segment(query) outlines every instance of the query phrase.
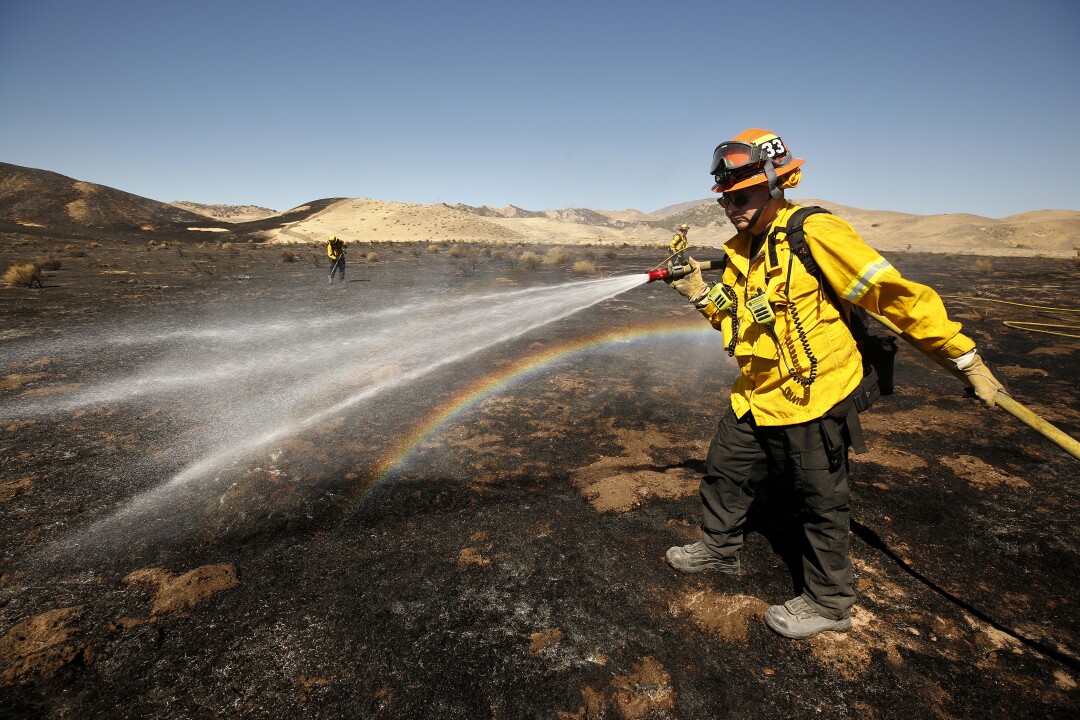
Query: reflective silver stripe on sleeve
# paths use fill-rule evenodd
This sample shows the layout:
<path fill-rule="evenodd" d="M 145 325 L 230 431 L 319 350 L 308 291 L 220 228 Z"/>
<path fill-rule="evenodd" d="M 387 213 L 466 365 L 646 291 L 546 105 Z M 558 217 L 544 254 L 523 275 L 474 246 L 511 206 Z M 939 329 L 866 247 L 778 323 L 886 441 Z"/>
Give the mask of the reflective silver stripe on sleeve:
<path fill-rule="evenodd" d="M 857 275 L 849 284 L 843 294 L 847 301 L 854 303 L 858 302 L 883 273 L 892 268 L 891 264 L 881 256 L 864 266 Z"/>

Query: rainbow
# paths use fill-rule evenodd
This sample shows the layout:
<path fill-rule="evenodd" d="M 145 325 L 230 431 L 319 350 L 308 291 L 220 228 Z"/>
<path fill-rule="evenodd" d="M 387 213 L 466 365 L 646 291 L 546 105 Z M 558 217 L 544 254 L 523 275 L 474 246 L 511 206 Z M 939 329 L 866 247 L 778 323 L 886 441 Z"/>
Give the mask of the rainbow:
<path fill-rule="evenodd" d="M 520 360 L 485 377 L 451 396 L 435 409 L 378 464 L 373 484 L 365 491 L 365 495 L 385 481 L 419 446 L 458 416 L 472 408 L 488 397 L 499 393 L 526 378 L 534 376 L 571 357 L 603 348 L 610 345 L 694 337 L 705 340 L 719 337 L 715 330 L 700 323 L 673 325 L 668 322 L 606 332 L 557 344 Z"/>

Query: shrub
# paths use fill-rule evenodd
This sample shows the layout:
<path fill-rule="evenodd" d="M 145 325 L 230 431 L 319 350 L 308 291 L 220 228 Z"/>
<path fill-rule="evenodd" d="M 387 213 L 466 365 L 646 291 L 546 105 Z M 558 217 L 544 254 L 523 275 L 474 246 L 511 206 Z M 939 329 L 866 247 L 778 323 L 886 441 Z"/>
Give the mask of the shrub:
<path fill-rule="evenodd" d="M 525 251 L 517 258 L 517 265 L 524 269 L 537 269 L 542 262 L 540 257 L 531 251 Z"/>
<path fill-rule="evenodd" d="M 993 261 L 989 258 L 980 258 L 975 261 L 974 267 L 978 272 L 989 272 L 993 271 Z"/>
<path fill-rule="evenodd" d="M 455 265 L 461 275 L 468 277 L 475 276 L 477 269 L 477 254 L 471 254 L 456 261 Z"/>
<path fill-rule="evenodd" d="M 440 246 L 436 244 L 432 244 L 427 247 L 427 252 L 432 254 L 437 253 L 441 250 Z"/>
<path fill-rule="evenodd" d="M 565 263 L 567 260 L 567 256 L 566 251 L 562 248 L 557 247 L 549 249 L 545 256 L 543 262 L 548 265 L 555 265 Z"/>
<path fill-rule="evenodd" d="M 459 258 L 464 256 L 465 252 L 461 245 L 455 243 L 449 250 L 447 254 L 449 258 Z"/>
<path fill-rule="evenodd" d="M 40 269 L 35 263 L 17 263 L 9 266 L 2 279 L 7 285 L 16 285 L 30 287 L 41 287 L 41 276 Z"/>
<path fill-rule="evenodd" d="M 576 272 L 580 272 L 589 275 L 597 275 L 597 268 L 591 261 L 585 260 L 579 260 L 574 263 L 573 268 Z"/>
<path fill-rule="evenodd" d="M 95 248 L 95 249 L 100 247 L 100 243 L 96 242 L 91 242 L 89 245 L 90 248 Z"/>
<path fill-rule="evenodd" d="M 297 258 L 295 253 L 291 250 L 287 249 L 283 249 L 281 253 L 281 257 L 283 261 L 287 263 L 291 263 L 295 262 Z"/>
<path fill-rule="evenodd" d="M 366 253 L 365 259 L 367 262 L 372 263 L 378 262 L 379 258 L 378 254 L 373 251 Z"/>
<path fill-rule="evenodd" d="M 62 266 L 61 260 L 54 255 L 50 254 L 40 258 L 35 261 L 35 265 L 42 269 L 54 271 L 59 270 Z"/>

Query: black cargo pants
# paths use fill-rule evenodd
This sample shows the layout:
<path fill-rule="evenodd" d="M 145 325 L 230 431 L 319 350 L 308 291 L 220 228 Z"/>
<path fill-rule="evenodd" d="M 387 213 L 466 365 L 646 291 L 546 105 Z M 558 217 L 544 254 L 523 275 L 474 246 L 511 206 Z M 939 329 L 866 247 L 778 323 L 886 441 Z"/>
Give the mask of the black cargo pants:
<path fill-rule="evenodd" d="M 847 453 L 853 433 L 862 444 L 858 419 L 849 397 L 817 420 L 790 426 L 759 427 L 749 412 L 740 420 L 729 407 L 721 419 L 706 458 L 706 474 L 701 483 L 703 543 L 718 557 L 733 557 L 744 541 L 744 523 L 758 484 L 766 480 L 785 479 L 787 488 L 793 492 L 802 532 L 803 598 L 822 615 L 835 620 L 846 616 L 855 601 L 854 576 L 848 555 L 850 518 Z"/>

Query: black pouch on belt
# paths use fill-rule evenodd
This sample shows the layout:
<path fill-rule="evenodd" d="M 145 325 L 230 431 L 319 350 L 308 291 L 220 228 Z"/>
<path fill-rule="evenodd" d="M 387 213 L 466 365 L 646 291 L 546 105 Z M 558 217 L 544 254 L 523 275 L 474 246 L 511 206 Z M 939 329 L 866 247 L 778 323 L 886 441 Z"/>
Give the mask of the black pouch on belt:
<path fill-rule="evenodd" d="M 823 442 L 831 470 L 835 471 L 846 458 L 846 448 L 851 447 L 858 455 L 867 452 L 860 421 L 857 406 L 860 390 L 856 390 L 852 395 L 839 403 L 827 412 L 819 421 Z"/>

